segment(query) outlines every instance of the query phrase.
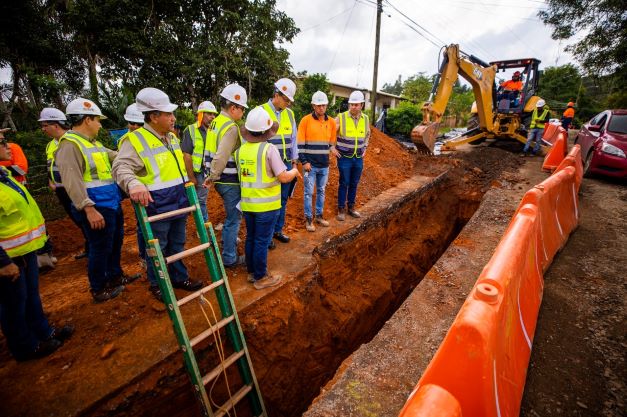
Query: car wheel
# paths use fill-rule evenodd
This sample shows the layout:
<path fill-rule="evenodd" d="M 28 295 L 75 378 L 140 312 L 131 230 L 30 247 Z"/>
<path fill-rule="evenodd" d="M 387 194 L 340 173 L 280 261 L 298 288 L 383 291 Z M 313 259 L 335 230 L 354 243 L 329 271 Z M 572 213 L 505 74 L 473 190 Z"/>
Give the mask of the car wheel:
<path fill-rule="evenodd" d="M 591 178 L 591 174 L 589 171 L 593 156 L 594 151 L 590 150 L 587 155 L 584 162 L 583 172 L 583 176 L 587 178 Z"/>

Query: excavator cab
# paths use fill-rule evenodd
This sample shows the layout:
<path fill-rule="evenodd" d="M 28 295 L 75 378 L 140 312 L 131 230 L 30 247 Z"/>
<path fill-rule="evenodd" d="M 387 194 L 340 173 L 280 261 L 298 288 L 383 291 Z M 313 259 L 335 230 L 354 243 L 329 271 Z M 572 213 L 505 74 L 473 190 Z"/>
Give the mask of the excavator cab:
<path fill-rule="evenodd" d="M 522 90 L 514 92 L 505 92 L 500 88 L 497 89 L 496 106 L 498 113 L 515 113 L 520 114 L 524 113 L 525 106 L 531 97 L 537 93 L 539 78 L 539 65 L 541 61 L 534 58 L 521 59 L 498 61 L 491 62 L 488 64 L 495 66 L 498 72 L 504 72 L 509 70 L 513 70 L 520 73 L 522 81 Z"/>

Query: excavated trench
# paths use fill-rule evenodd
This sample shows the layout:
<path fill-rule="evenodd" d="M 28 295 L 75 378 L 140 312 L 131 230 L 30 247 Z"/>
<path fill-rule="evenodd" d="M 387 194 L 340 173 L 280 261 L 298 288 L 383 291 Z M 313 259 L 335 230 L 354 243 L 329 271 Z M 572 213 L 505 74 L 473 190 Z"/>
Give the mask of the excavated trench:
<path fill-rule="evenodd" d="M 480 203 L 481 195 L 477 190 L 467 190 L 460 195 L 452 175 L 445 173 L 425 185 L 392 201 L 382 202 L 380 210 L 346 233 L 327 240 L 314 250 L 313 261 L 294 279 L 239 312 L 241 322 L 269 416 L 300 416 L 321 389 L 333 376 L 343 360 L 362 344 L 371 340 L 417 285 L 474 213 Z M 144 415 L 148 416 L 201 415 L 186 374 L 182 370 L 180 352 L 174 352 L 162 364 L 138 376 L 133 383 L 94 406 L 84 414 L 89 415 Z M 214 361 L 211 346 L 199 355 L 208 363 Z M 217 389 L 211 394 L 219 405 L 224 401 L 224 393 Z M 237 408 L 237 416 L 249 415 L 244 404 Z M 237 375 L 228 373 L 230 385 L 237 385 Z"/>

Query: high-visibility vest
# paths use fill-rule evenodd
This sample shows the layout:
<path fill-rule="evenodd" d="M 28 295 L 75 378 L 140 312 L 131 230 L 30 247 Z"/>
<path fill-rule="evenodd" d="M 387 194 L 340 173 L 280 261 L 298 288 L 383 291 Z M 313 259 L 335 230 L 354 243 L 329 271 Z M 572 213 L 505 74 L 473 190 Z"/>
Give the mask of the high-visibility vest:
<path fill-rule="evenodd" d="M 287 108 L 280 112 L 280 120 L 277 119 L 276 114 L 268 102 L 262 105 L 262 106 L 269 115 L 272 121 L 279 123 L 279 128 L 276 134 L 267 141 L 276 146 L 278 149 L 284 161 L 288 162 L 295 159 L 292 154 L 292 135 L 295 129 L 295 120 L 294 113 L 291 109 Z"/>
<path fill-rule="evenodd" d="M 222 114 L 220 114 L 211 122 L 210 129 L 207 134 L 207 143 L 208 153 L 207 160 L 209 164 L 214 159 L 221 140 L 228 130 L 235 127 L 241 142 L 241 136 L 238 127 L 233 120 Z M 237 185 L 239 183 L 237 167 L 233 155 L 229 155 L 229 158 L 223 171 L 217 183 L 228 184 L 233 184 Z"/>
<path fill-rule="evenodd" d="M 118 186 L 113 180 L 111 172 L 111 164 L 109 160 L 108 151 L 99 141 L 90 142 L 72 131 L 68 131 L 59 139 L 59 145 L 64 141 L 69 141 L 75 144 L 78 148 L 83 156 L 85 168 L 83 174 L 83 179 L 89 198 L 94 202 L 96 206 L 115 209 L 119 208 L 121 197 Z"/>
<path fill-rule="evenodd" d="M 128 134 L 123 140 L 129 140 L 135 150 L 144 163 L 146 174 L 136 178 L 150 190 L 153 201 L 146 209 L 149 215 L 161 213 L 189 206 L 184 186 L 188 179 L 179 140 L 174 135 L 170 135 L 169 147 L 148 130 L 142 127 Z"/>
<path fill-rule="evenodd" d="M 281 185 L 277 178 L 268 176 L 266 168 L 266 157 L 269 146 L 275 146 L 266 142 L 257 143 L 245 142 L 235 153 L 240 180 L 241 194 L 241 207 L 242 211 L 255 212 L 264 212 L 281 209 Z"/>
<path fill-rule="evenodd" d="M 361 158 L 364 152 L 365 146 L 365 140 L 369 123 L 368 116 L 363 113 L 361 113 L 358 123 L 356 124 L 348 111 L 340 114 L 339 117 L 339 132 L 337 139 L 336 148 L 342 156 Z"/>
<path fill-rule="evenodd" d="M 37 250 L 43 247 L 47 239 L 44 219 L 37 204 L 25 187 L 12 177 L 6 168 L 0 167 L 1 173 L 13 186 L 0 181 L 0 215 L 0 245 L 8 254 L 12 258 L 24 255 Z M 17 191 L 14 187 L 18 188 L 21 192 Z"/>
<path fill-rule="evenodd" d="M 541 115 L 539 117 L 538 114 L 537 107 L 533 110 L 531 119 L 530 128 L 531 129 L 535 128 L 539 128 L 541 124 L 543 129 L 544 125 L 544 122 L 543 122 L 546 118 L 549 112 L 549 110 L 547 106 L 545 106 L 543 111 Z"/>
<path fill-rule="evenodd" d="M 46 147 L 47 167 L 48 174 L 50 179 L 56 187 L 63 187 L 59 170 L 54 161 L 54 157 L 55 153 L 58 148 L 59 141 L 57 139 L 53 139 L 48 143 Z"/>
<path fill-rule="evenodd" d="M 190 136 L 193 142 L 193 146 L 192 159 L 193 169 L 195 173 L 200 173 L 205 157 L 205 152 L 207 149 L 207 131 L 205 132 L 205 136 L 204 138 L 197 123 L 193 123 L 195 124 L 188 125 L 185 130 L 189 131 Z"/>

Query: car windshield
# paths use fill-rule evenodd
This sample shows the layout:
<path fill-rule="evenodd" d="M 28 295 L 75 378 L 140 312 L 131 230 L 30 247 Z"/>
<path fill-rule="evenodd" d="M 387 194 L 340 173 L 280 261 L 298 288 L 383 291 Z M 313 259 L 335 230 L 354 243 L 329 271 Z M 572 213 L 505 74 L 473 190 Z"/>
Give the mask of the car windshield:
<path fill-rule="evenodd" d="M 611 119 L 607 128 L 607 131 L 615 133 L 623 134 L 627 134 L 627 114 L 621 114 L 619 115 L 613 115 Z"/>

